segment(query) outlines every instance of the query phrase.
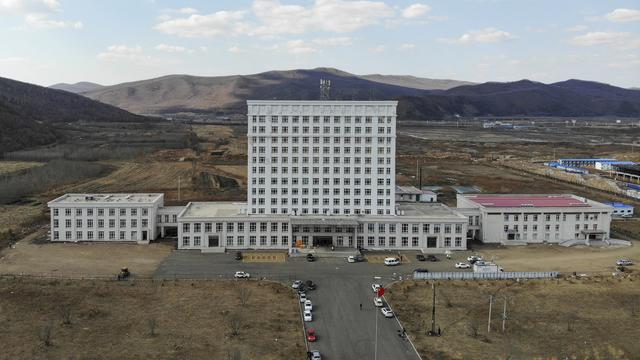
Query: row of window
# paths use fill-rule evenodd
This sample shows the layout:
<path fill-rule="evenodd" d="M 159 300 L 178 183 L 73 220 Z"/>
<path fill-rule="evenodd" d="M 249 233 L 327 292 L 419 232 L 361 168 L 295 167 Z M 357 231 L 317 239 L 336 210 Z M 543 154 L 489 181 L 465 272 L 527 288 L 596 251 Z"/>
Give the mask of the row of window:
<path fill-rule="evenodd" d="M 350 145 L 344 147 L 346 153 L 351 153 L 345 149 L 351 149 L 351 144 L 357 145 L 353 149 L 359 148 L 361 144 L 369 145 L 373 145 L 377 148 L 382 147 L 386 144 L 393 147 L 395 138 L 391 136 L 329 136 L 319 137 L 315 136 L 311 137 L 307 136 L 271 136 L 267 137 L 263 136 L 248 136 L 249 149 L 252 154 L 258 153 L 260 154 L 264 153 L 269 149 L 267 145 L 271 145 L 271 149 L 276 148 L 282 145 L 281 150 L 273 152 L 288 152 L 288 145 L 291 144 L 296 148 L 299 144 L 303 145 L 302 149 L 309 147 L 309 144 L 317 145 L 324 144 L 323 149 L 332 143 L 335 149 L 340 149 L 339 144 Z M 317 146 L 313 146 L 312 149 L 320 148 Z"/>
<path fill-rule="evenodd" d="M 322 205 L 328 206 L 332 204 L 335 206 L 352 206 L 351 201 L 352 199 L 346 198 L 334 198 L 332 203 L 329 198 L 322 198 Z M 312 198 L 310 202 L 308 197 L 304 197 L 300 199 L 296 198 L 291 198 L 291 205 L 296 206 L 300 204 L 304 205 L 308 205 L 310 204 L 314 206 L 320 205 L 320 198 Z M 365 198 L 363 203 L 360 198 L 354 198 L 353 201 L 353 206 L 370 206 L 374 204 L 370 198 Z M 270 198 L 270 205 L 278 205 L 278 201 L 282 205 L 289 205 L 289 198 Z M 255 205 L 264 206 L 266 203 L 266 199 L 261 197 L 260 198 L 252 197 L 251 200 L 251 205 Z M 381 206 L 391 206 L 391 199 L 377 199 L 374 205 Z"/>
<path fill-rule="evenodd" d="M 372 214 L 372 209 L 368 208 L 362 209 L 362 206 L 353 209 L 347 208 L 335 208 L 331 209 L 325 208 L 322 209 L 318 208 L 312 208 L 311 211 L 308 207 L 300 208 L 280 208 L 280 213 L 276 207 L 266 208 L 251 206 L 251 214 L 291 214 L 295 215 L 318 214 L 348 215 L 352 214 L 358 215 L 363 214 L 367 215 Z M 376 211 L 377 215 L 388 215 L 392 214 L 391 209 L 377 209 Z"/>
<path fill-rule="evenodd" d="M 322 172 L 319 167 L 311 167 L 311 172 L 309 167 L 304 166 L 302 167 L 280 167 L 280 174 L 301 174 L 305 175 L 312 174 L 321 174 L 326 175 L 341 174 L 341 170 L 340 167 L 322 167 Z M 344 167 L 342 173 L 346 175 L 350 175 L 353 169 L 353 175 L 370 175 L 374 174 L 381 175 L 392 175 L 392 168 L 377 167 L 373 173 L 371 167 Z M 251 174 L 265 174 L 267 168 L 262 166 L 258 167 L 253 166 L 251 169 Z M 278 167 L 271 167 L 271 175 L 279 174 Z"/>
<path fill-rule="evenodd" d="M 251 232 L 268 232 L 266 231 L 276 232 L 280 231 L 285 232 L 289 231 L 289 222 L 251 222 L 247 223 L 243 222 L 206 222 L 204 223 L 183 223 L 182 226 L 183 233 L 188 233 L 192 232 L 197 233 L 204 232 L 209 233 L 214 232 L 219 233 L 223 231 L 223 229 L 227 232 L 244 232 L 246 228 Z"/>
<path fill-rule="evenodd" d="M 325 154 L 356 154 L 354 155 L 365 154 L 392 155 L 395 153 L 394 148 L 389 146 L 387 147 L 382 146 L 376 147 L 374 152 L 374 147 L 368 146 L 363 147 L 357 146 L 355 147 L 325 146 L 321 148 L 317 146 L 301 146 L 303 147 L 294 146 L 290 147 L 286 146 L 279 147 L 273 145 L 271 148 L 271 153 L 275 154 L 280 153 L 290 156 L 296 154 L 310 154 L 314 155 Z M 251 155 L 259 155 L 267 153 L 267 146 L 258 146 L 257 151 L 255 150 L 256 146 L 251 146 L 252 150 Z M 261 144 L 265 143 L 262 138 L 257 141 Z M 252 141 L 249 143 L 253 144 L 256 142 Z"/>
<path fill-rule="evenodd" d="M 507 232 L 510 230 L 519 231 L 520 227 L 517 223 L 511 227 L 508 225 L 504 225 L 504 231 Z M 529 227 L 526 224 L 522 226 L 522 230 L 525 232 L 529 231 Z M 531 231 L 538 231 L 538 225 L 531 225 Z M 552 226 L 548 224 L 544 226 L 545 231 L 550 231 Z M 579 231 L 581 227 L 579 223 L 574 225 L 575 231 Z M 583 224 L 583 230 L 589 230 L 589 224 Z M 592 224 L 592 230 L 598 230 L 598 224 Z M 560 231 L 560 225 L 556 223 L 555 227 L 555 231 Z"/>
<path fill-rule="evenodd" d="M 301 126 L 273 126 L 269 127 L 265 126 L 251 126 L 249 133 L 250 135 L 261 134 L 279 134 L 283 135 L 291 133 L 292 134 L 313 134 L 334 135 L 343 133 L 345 135 L 359 135 L 363 134 L 370 135 L 374 134 L 375 129 L 369 126 L 364 127 L 358 126 L 351 127 L 349 124 L 338 126 L 326 126 L 322 127 L 318 126 Z M 377 135 L 393 134 L 393 127 L 389 126 L 388 127 L 380 126 L 377 129 Z"/>
<path fill-rule="evenodd" d="M 138 219 L 129 219 L 129 222 L 125 219 L 120 219 L 118 222 L 114 219 L 108 219 L 108 228 L 115 228 L 117 223 L 120 228 L 126 228 L 128 222 L 130 228 L 134 228 L 138 227 Z M 82 228 L 86 225 L 87 228 L 94 228 L 94 219 L 75 219 L 75 228 Z M 105 219 L 97 219 L 97 228 L 105 228 Z M 73 223 L 71 219 L 65 219 L 64 224 L 64 228 L 71 228 Z M 60 228 L 60 223 L 59 219 L 53 218 L 53 228 Z M 147 228 L 149 224 L 148 219 L 142 219 L 141 224 L 142 228 Z"/>
<path fill-rule="evenodd" d="M 270 236 L 263 235 L 257 236 L 248 236 L 240 235 L 238 236 L 227 236 L 225 244 L 228 246 L 289 246 L 289 236 L 278 236 L 274 235 Z M 203 244 L 203 236 L 182 236 L 182 247 L 199 247 L 204 246 L 213 247 L 221 245 L 217 237 L 212 237 L 208 238 L 209 244 Z M 244 242 L 246 238 L 247 242 Z"/>
<path fill-rule="evenodd" d="M 121 216 L 137 216 L 139 212 L 139 208 L 118 208 L 120 209 L 112 208 L 105 209 L 103 208 L 76 208 L 75 210 L 70 208 L 64 208 L 64 216 L 71 216 L 74 212 L 76 216 L 93 216 L 95 213 L 98 216 L 104 216 L 106 212 L 110 216 L 116 216 L 116 212 Z M 60 212 L 60 208 L 53 208 L 53 216 L 59 216 Z M 149 209 L 145 208 L 140 209 L 140 213 L 144 216 L 148 215 L 148 210 Z"/>
<path fill-rule="evenodd" d="M 329 165 L 336 165 L 341 163 L 341 159 L 344 164 L 351 164 L 351 159 L 353 159 L 353 163 L 357 165 L 363 164 L 368 165 L 374 164 L 373 163 L 372 157 L 346 157 L 342 158 L 338 156 L 333 157 L 326 156 L 321 158 L 319 157 L 281 157 L 271 156 L 270 163 L 277 164 L 279 161 L 283 164 L 288 163 L 290 158 L 293 164 L 303 163 L 301 164 L 309 164 L 311 159 L 312 164 L 320 164 L 322 158 L 322 164 Z M 269 157 L 261 156 L 257 157 L 253 156 L 251 159 L 252 164 L 269 164 Z M 377 157 L 377 164 L 380 165 L 391 164 L 392 158 L 390 157 Z"/>
<path fill-rule="evenodd" d="M 359 186 L 363 185 L 368 186 L 372 186 L 372 184 L 377 184 L 377 186 L 391 186 L 391 177 L 374 177 L 375 181 L 370 177 L 360 178 L 335 178 L 323 177 L 321 182 L 319 178 L 311 178 L 307 177 L 299 178 L 295 177 L 291 178 L 286 177 L 282 178 L 272 177 L 270 181 L 270 185 L 278 185 L 278 181 L 282 185 L 288 185 L 290 184 L 294 186 L 303 185 L 312 185 L 317 186 L 321 184 L 324 186 L 330 186 L 328 185 L 338 186 L 342 185 L 347 186 L 352 186 L 350 185 Z M 251 184 L 254 185 L 265 185 L 267 181 L 265 177 L 252 177 Z"/>
<path fill-rule="evenodd" d="M 296 196 L 300 194 L 306 196 L 310 194 L 314 196 L 319 196 L 322 189 L 322 195 L 327 196 L 338 196 L 342 197 L 345 196 L 351 196 L 351 188 L 333 188 L 331 189 L 327 188 L 319 189 L 317 186 L 312 188 L 291 188 L 291 195 Z M 285 196 L 289 196 L 289 188 L 270 188 L 269 194 L 273 196 L 281 195 Z M 378 188 L 375 192 L 378 197 L 391 196 L 391 189 L 387 188 L 387 189 Z M 266 195 L 267 193 L 266 188 L 258 187 L 251 187 L 251 194 L 256 195 Z M 354 196 L 361 196 L 363 193 L 361 188 L 356 188 L 352 190 Z M 374 192 L 369 188 L 364 188 L 364 196 L 371 196 Z"/>
<path fill-rule="evenodd" d="M 164 215 L 157 215 L 157 220 L 160 224 L 160 222 L 169 223 L 169 222 L 176 223 L 177 221 L 177 214 L 173 214 L 169 215 L 170 214 L 166 214 Z"/>
<path fill-rule="evenodd" d="M 73 238 L 73 231 L 53 231 L 53 240 L 62 240 L 60 235 L 64 235 L 64 240 L 74 240 L 78 241 L 85 240 L 137 240 L 137 231 L 107 231 L 109 232 L 101 231 L 85 231 L 87 232 L 79 231 L 75 231 L 75 238 Z M 131 235 L 127 238 L 127 234 Z"/>
<path fill-rule="evenodd" d="M 575 216 L 575 220 L 580 221 L 582 217 L 585 220 L 591 220 L 598 221 L 598 213 L 570 214 L 563 214 L 555 213 L 553 214 L 504 214 L 504 221 L 520 221 L 521 216 L 524 221 L 538 221 L 539 217 L 544 219 L 544 221 L 553 221 L 551 220 L 560 221 L 562 215 L 562 221 L 567 221 L 567 215 L 571 216 L 571 215 Z"/>
<path fill-rule="evenodd" d="M 332 119 L 334 124 L 343 124 L 341 123 L 350 124 L 353 120 L 353 123 L 358 124 L 363 122 L 369 124 L 376 122 L 379 124 L 389 123 L 390 125 L 393 121 L 393 118 L 389 116 L 363 116 L 365 117 L 359 116 L 310 116 L 302 115 L 304 116 L 292 115 L 274 115 L 270 116 L 262 115 L 251 115 L 251 123 L 265 123 L 269 121 L 272 123 L 281 123 L 286 124 L 290 122 L 294 124 L 301 123 L 307 123 L 311 122 L 317 124 L 321 122 L 325 124 L 331 123 Z"/>

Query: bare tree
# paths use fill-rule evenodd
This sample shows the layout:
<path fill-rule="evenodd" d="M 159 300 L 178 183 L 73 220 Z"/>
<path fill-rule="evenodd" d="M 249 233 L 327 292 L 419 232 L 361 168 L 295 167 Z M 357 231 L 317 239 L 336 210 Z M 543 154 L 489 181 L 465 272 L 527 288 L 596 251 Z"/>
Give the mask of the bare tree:
<path fill-rule="evenodd" d="M 479 326 L 478 322 L 474 319 L 472 319 L 469 323 L 470 336 L 474 338 L 477 338 L 479 334 Z"/>
<path fill-rule="evenodd" d="M 567 332 L 571 332 L 574 331 L 575 323 L 577 320 L 577 316 L 574 314 L 572 313 L 568 315 L 567 320 Z"/>
<path fill-rule="evenodd" d="M 60 310 L 60 314 L 62 318 L 62 321 L 63 325 L 71 325 L 71 319 L 72 309 L 71 305 L 67 304 L 65 304 L 61 306 Z"/>
<path fill-rule="evenodd" d="M 52 345 L 51 339 L 52 335 L 52 329 L 53 327 L 50 321 L 41 328 L 39 334 L 39 338 L 43 345 L 48 347 Z"/>
<path fill-rule="evenodd" d="M 154 318 L 150 319 L 149 319 L 147 324 L 149 333 L 148 331 L 149 336 L 156 336 L 157 320 Z"/>
<path fill-rule="evenodd" d="M 226 324 L 229 329 L 230 337 L 234 337 L 239 335 L 245 323 L 243 316 L 237 312 L 235 313 L 230 313 L 226 315 L 225 320 Z"/>
<path fill-rule="evenodd" d="M 251 296 L 251 290 L 244 286 L 242 286 L 237 288 L 237 293 L 240 303 L 243 307 L 247 305 Z"/>

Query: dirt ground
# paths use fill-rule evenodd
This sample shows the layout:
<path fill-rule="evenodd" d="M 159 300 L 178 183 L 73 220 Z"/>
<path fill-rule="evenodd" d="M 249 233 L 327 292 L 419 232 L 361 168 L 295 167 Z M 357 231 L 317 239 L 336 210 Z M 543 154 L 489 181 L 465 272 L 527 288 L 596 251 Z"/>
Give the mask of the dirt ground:
<path fill-rule="evenodd" d="M 33 241 L 37 238 L 43 236 L 43 232 L 36 232 L 21 240 L 12 248 L 5 248 L 0 253 L 0 274 L 17 274 L 48 275 L 72 277 L 101 277 L 114 276 L 123 267 L 128 267 L 131 272 L 140 276 L 151 276 L 160 262 L 166 258 L 173 249 L 172 245 L 162 243 L 145 245 L 121 243 L 53 243 Z"/>
<path fill-rule="evenodd" d="M 0 337 L 3 345 L 1 358 L 6 359 L 255 359 L 265 360 L 286 359 L 304 359 L 305 350 L 297 301 L 290 289 L 275 283 L 252 281 L 179 282 L 62 280 L 41 280 L 0 278 Z M 50 341 L 49 347 L 44 344 L 48 333 Z"/>
<path fill-rule="evenodd" d="M 569 247 L 569 248 L 556 245 L 497 246 L 475 246 L 473 252 L 480 254 L 483 258 L 488 260 L 492 259 L 507 271 L 557 271 L 565 273 L 571 273 L 575 271 L 579 273 L 594 273 L 611 274 L 615 269 L 615 263 L 617 259 L 624 258 L 633 259 L 636 263 L 640 262 L 640 242 L 634 241 L 630 247 L 615 247 L 603 248 L 580 246 Z M 635 270 L 636 265 L 631 268 Z"/>
<path fill-rule="evenodd" d="M 3 175 L 22 170 L 28 169 L 33 167 L 45 165 L 41 162 L 37 162 L 9 161 L 0 161 L 0 175 Z"/>
<path fill-rule="evenodd" d="M 515 281 L 458 281 L 436 282 L 436 329 L 441 328 L 442 337 L 428 337 L 425 332 L 430 328 L 433 292 L 430 283 L 410 280 L 397 283 L 389 288 L 385 296 L 424 359 L 637 359 L 640 352 L 640 284 L 640 277 L 614 278 L 610 276 L 596 279 L 567 279 Z M 491 320 L 491 332 L 487 331 L 489 299 L 490 294 L 494 296 Z M 502 332 L 502 320 L 505 298 L 507 307 L 505 332 Z"/>

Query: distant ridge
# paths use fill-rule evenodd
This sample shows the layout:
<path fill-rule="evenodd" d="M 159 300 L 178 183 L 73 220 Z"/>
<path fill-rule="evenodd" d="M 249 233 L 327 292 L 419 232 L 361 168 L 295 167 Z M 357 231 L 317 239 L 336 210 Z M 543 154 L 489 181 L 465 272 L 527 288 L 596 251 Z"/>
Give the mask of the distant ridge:
<path fill-rule="evenodd" d="M 103 87 L 103 85 L 98 84 L 90 82 L 78 82 L 74 84 L 60 83 L 49 86 L 49 88 L 54 89 L 62 90 L 73 93 L 79 93 L 86 92 L 98 89 Z"/>
<path fill-rule="evenodd" d="M 476 83 L 464 81 L 445 79 L 434 79 L 417 77 L 409 75 L 390 75 L 370 74 L 368 75 L 362 75 L 359 77 L 369 80 L 382 83 L 425 90 L 445 90 L 459 86 L 466 85 L 472 85 Z"/>

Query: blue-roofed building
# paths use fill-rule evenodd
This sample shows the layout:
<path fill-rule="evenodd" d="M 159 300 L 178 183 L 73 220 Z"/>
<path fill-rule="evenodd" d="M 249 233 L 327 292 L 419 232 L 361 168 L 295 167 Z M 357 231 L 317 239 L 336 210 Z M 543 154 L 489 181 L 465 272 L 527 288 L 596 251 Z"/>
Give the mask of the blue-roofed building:
<path fill-rule="evenodd" d="M 619 160 L 607 158 L 565 158 L 563 159 L 559 159 L 558 161 L 561 165 L 573 167 L 595 167 L 596 162 L 614 162 Z"/>
<path fill-rule="evenodd" d="M 613 207 L 614 211 L 613 210 L 612 216 L 617 217 L 632 217 L 634 213 L 634 207 L 631 205 L 620 202 L 605 202 L 604 204 L 608 205 Z"/>
<path fill-rule="evenodd" d="M 600 161 L 595 163 L 595 168 L 599 170 L 606 171 L 613 170 L 615 166 L 625 165 L 630 166 L 636 165 L 636 163 L 631 161 Z"/>

